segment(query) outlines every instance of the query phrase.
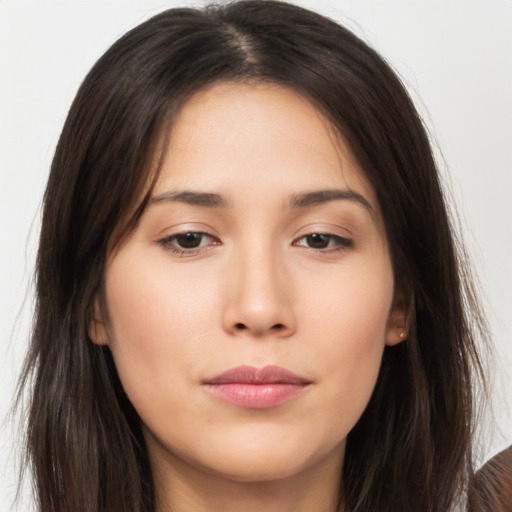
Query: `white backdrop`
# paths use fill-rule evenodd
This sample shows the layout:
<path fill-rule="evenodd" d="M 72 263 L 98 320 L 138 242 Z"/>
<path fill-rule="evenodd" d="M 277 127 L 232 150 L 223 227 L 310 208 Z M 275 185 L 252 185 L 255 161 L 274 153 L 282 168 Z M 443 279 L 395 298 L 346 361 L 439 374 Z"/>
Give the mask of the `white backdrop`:
<path fill-rule="evenodd" d="M 469 248 L 481 280 L 490 323 L 497 348 L 495 404 L 496 425 L 489 439 L 485 453 L 491 455 L 512 442 L 512 48 L 512 0 L 303 0 L 300 4 L 320 11 L 344 23 L 372 44 L 399 72 L 424 116 L 438 147 L 440 160 L 450 177 L 448 181 L 460 215 Z M 124 32 L 150 16 L 167 8 L 179 5 L 204 5 L 201 1 L 112 0 L 104 1 L 0 0 L 0 326 L 0 449 L 0 512 L 9 511 L 16 480 L 13 448 L 20 437 L 6 415 L 11 402 L 15 382 L 26 347 L 32 297 L 29 289 L 39 223 L 39 207 L 51 159 L 67 110 L 82 79 L 98 57 Z"/>

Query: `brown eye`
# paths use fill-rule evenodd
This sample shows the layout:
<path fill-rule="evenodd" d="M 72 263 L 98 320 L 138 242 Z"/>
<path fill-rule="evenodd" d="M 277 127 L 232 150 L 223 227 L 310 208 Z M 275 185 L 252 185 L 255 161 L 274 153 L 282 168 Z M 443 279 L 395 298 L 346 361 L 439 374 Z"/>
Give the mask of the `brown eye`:
<path fill-rule="evenodd" d="M 200 250 L 205 250 L 214 245 L 220 245 L 220 241 L 216 238 L 206 233 L 189 231 L 189 232 L 178 233 L 164 238 L 157 242 L 165 248 L 165 249 L 174 253 L 178 253 L 182 256 L 195 254 Z"/>
<path fill-rule="evenodd" d="M 327 248 L 331 239 L 330 235 L 316 233 L 305 236 L 306 245 L 311 248 L 320 249 Z"/>
<path fill-rule="evenodd" d="M 352 248 L 354 244 L 353 240 L 328 233 L 312 233 L 295 240 L 294 245 L 304 247 L 315 250 L 324 251 L 338 251 Z"/>
<path fill-rule="evenodd" d="M 183 249 L 193 249 L 199 247 L 205 236 L 209 236 L 203 233 L 195 232 L 188 232 L 182 234 L 174 235 L 174 240 L 176 245 Z"/>

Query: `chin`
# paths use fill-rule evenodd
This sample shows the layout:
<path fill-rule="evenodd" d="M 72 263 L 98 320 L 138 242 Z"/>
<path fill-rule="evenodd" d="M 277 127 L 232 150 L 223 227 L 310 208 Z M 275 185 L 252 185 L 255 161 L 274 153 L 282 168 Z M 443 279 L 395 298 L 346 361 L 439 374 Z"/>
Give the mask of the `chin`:
<path fill-rule="evenodd" d="M 251 443 L 248 438 L 245 443 L 229 443 L 229 447 L 218 442 L 215 451 L 210 452 L 207 457 L 197 460 L 205 471 L 228 480 L 239 482 L 266 482 L 282 480 L 299 475 L 320 464 L 335 464 L 341 466 L 344 452 L 344 443 L 334 446 L 318 446 L 308 445 L 305 439 L 300 444 L 290 438 L 279 441 L 275 439 Z"/>
<path fill-rule="evenodd" d="M 209 472 L 226 480 L 230 480 L 235 482 L 250 483 L 278 481 L 283 480 L 297 475 L 308 469 L 309 465 L 306 461 L 300 462 L 285 460 L 278 460 L 266 458 L 260 455 L 258 458 L 245 458 L 242 460 L 235 460 L 223 461 L 222 464 L 216 464 L 214 468 L 209 467 Z"/>

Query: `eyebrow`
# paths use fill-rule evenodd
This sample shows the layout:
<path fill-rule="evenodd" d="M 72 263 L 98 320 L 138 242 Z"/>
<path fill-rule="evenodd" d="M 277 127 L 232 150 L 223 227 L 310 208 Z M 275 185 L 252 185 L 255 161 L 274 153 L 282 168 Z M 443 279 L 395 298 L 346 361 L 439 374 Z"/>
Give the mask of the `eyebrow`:
<path fill-rule="evenodd" d="M 355 202 L 365 207 L 370 213 L 374 212 L 373 208 L 368 200 L 360 194 L 352 190 L 346 189 L 328 189 L 301 193 L 293 195 L 289 199 L 289 203 L 292 209 L 301 209 L 315 206 L 337 200 L 347 200 Z M 154 204 L 164 202 L 175 202 L 211 208 L 227 208 L 230 202 L 221 194 L 206 192 L 188 191 L 184 191 L 168 191 L 151 198 L 150 204 Z"/>
<path fill-rule="evenodd" d="M 220 194 L 214 193 L 187 191 L 170 191 L 151 198 L 150 203 L 153 204 L 163 202 L 176 202 L 199 206 L 214 208 L 225 208 L 229 205 L 227 199 Z"/>
<path fill-rule="evenodd" d="M 302 193 L 292 196 L 290 200 L 291 207 L 299 209 L 320 205 L 331 201 L 340 200 L 347 200 L 355 202 L 365 207 L 370 213 L 375 212 L 369 201 L 362 195 L 352 190 L 346 189 L 328 189 Z"/>

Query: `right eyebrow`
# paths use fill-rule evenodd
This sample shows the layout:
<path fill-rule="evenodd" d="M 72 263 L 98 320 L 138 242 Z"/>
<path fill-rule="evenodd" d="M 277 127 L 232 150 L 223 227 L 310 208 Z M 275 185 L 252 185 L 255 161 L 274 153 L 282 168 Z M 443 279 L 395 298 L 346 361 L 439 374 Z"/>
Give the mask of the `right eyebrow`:
<path fill-rule="evenodd" d="M 154 204 L 164 202 L 176 202 L 212 208 L 224 208 L 228 207 L 228 202 L 226 198 L 220 194 L 207 192 L 198 192 L 183 190 L 185 191 L 168 191 L 151 198 L 150 204 Z"/>

